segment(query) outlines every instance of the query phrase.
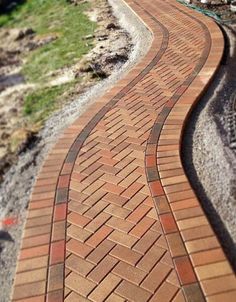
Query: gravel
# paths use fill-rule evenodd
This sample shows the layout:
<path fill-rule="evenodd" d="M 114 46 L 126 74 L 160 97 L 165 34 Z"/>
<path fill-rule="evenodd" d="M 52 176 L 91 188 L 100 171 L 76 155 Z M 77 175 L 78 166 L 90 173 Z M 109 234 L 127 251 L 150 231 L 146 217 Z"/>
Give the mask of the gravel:
<path fill-rule="evenodd" d="M 192 113 L 184 134 L 182 158 L 186 172 L 195 191 L 200 199 L 201 203 L 209 218 L 211 223 L 217 234 L 235 270 L 236 268 L 236 181 L 235 177 L 236 173 L 236 157 L 235 151 L 230 146 L 230 142 L 228 122 L 228 117 L 232 112 L 231 96 L 236 90 L 236 80 L 235 76 L 236 64 L 236 60 L 235 33 L 233 27 L 222 26 L 226 40 L 226 51 L 219 71 L 213 82 L 204 96 L 198 104 Z"/>
<path fill-rule="evenodd" d="M 0 302 L 6 302 L 10 301 L 11 290 L 15 271 L 17 254 L 19 250 L 23 227 L 25 222 L 29 199 L 36 176 L 48 152 L 55 143 L 60 133 L 86 110 L 91 103 L 107 91 L 113 86 L 115 82 L 131 69 L 145 54 L 148 50 L 151 44 L 152 38 L 151 34 L 141 21 L 137 17 L 127 6 L 123 1 L 109 0 L 115 15 L 118 19 L 121 26 L 130 34 L 134 47 L 133 51 L 129 54 L 129 60 L 121 67 L 119 66 L 109 78 L 100 82 L 94 87 L 66 106 L 62 110 L 57 112 L 46 122 L 45 126 L 38 136 L 38 139 L 31 144 L 26 152 L 21 154 L 17 164 L 13 166 L 7 173 L 0 189 L 0 221 L 3 217 L 14 216 L 18 216 L 18 223 L 8 230 L 8 234 L 12 240 L 1 242 L 2 235 L 0 233 L 0 283 L 1 293 Z M 142 47 L 146 44 L 146 48 Z"/>

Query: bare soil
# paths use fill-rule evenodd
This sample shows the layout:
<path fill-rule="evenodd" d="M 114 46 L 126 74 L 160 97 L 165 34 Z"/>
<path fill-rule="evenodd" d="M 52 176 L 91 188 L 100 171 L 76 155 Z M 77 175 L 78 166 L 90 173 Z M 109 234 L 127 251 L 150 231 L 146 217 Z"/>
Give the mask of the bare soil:
<path fill-rule="evenodd" d="M 8 29 L 2 28 L 0 31 L 1 46 L 0 51 L 0 184 L 3 180 L 4 175 L 11 165 L 17 162 L 18 155 L 28 147 L 36 138 L 40 127 L 31 124 L 25 117 L 23 113 L 24 98 L 37 84 L 27 83 L 21 73 L 21 69 L 27 53 L 40 47 L 57 39 L 56 35 L 40 36 L 36 35 L 32 28 L 16 29 Z M 75 86 L 75 87 L 63 95 L 63 101 L 59 102 L 61 107 L 72 101 L 74 97 L 80 94 L 100 80 L 109 77 L 115 68 L 122 66 L 128 59 L 128 54 L 132 47 L 132 43 L 127 33 L 120 27 L 112 13 L 111 8 L 106 0 L 90 0 L 92 9 L 87 12 L 88 16 L 99 25 L 94 36 L 86 36 L 82 38 L 88 43 L 95 40 L 95 46 L 92 51 L 81 60 L 70 67 L 63 68 L 52 73 L 44 87 L 57 86 L 72 81 L 77 78 L 81 79 Z M 72 5 L 77 5 L 80 1 L 70 1 Z M 42 83 L 39 88 L 43 88 Z"/>

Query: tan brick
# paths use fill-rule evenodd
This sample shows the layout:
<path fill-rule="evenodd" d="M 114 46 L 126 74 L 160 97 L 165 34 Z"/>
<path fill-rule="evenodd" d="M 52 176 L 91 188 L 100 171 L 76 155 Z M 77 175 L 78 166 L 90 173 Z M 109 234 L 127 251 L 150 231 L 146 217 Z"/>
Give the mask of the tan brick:
<path fill-rule="evenodd" d="M 79 241 L 72 239 L 68 241 L 66 245 L 67 251 L 71 252 L 83 258 L 85 258 L 93 249 L 93 248 Z"/>
<path fill-rule="evenodd" d="M 131 230 L 129 234 L 134 236 L 138 238 L 141 238 L 146 232 L 146 231 L 150 229 L 151 227 L 155 222 L 155 220 L 151 218 L 147 217 L 145 217 L 140 221 L 139 221 L 135 227 Z"/>
<path fill-rule="evenodd" d="M 179 291 L 176 295 L 173 300 L 173 302 L 186 302 L 183 292 L 180 290 Z"/>
<path fill-rule="evenodd" d="M 100 229 L 91 236 L 85 243 L 95 248 L 97 246 L 112 232 L 112 229 L 109 227 L 105 225 L 103 225 Z"/>
<path fill-rule="evenodd" d="M 135 245 L 133 248 L 136 251 L 140 253 L 145 254 L 147 251 L 159 237 L 160 235 L 157 233 L 153 231 L 149 230 Z"/>
<path fill-rule="evenodd" d="M 200 280 L 203 280 L 211 278 L 229 274 L 232 274 L 232 270 L 228 262 L 224 261 L 220 262 L 219 262 L 201 266 L 196 267 L 195 270 L 197 275 Z"/>
<path fill-rule="evenodd" d="M 175 295 L 179 288 L 167 282 L 164 282 L 157 291 L 153 297 L 150 301 L 154 302 L 155 301 L 171 301 L 171 300 Z"/>
<path fill-rule="evenodd" d="M 110 240 L 121 245 L 131 248 L 137 241 L 138 239 L 130 235 L 124 233 L 117 230 L 114 230 L 110 236 L 108 237 L 109 239 Z"/>
<path fill-rule="evenodd" d="M 110 256 L 111 255 L 115 257 L 120 260 L 132 265 L 135 266 L 136 264 L 142 256 L 142 254 L 140 254 L 132 250 L 131 249 L 121 245 L 116 245 L 114 249 L 110 252 Z"/>
<path fill-rule="evenodd" d="M 46 293 L 46 281 L 39 281 L 41 282 L 37 282 L 28 284 L 24 284 L 19 286 L 15 286 L 14 288 L 13 295 L 13 300 L 18 300 L 30 297 L 39 296 Z"/>
<path fill-rule="evenodd" d="M 102 200 L 101 200 L 97 202 L 94 206 L 84 213 L 85 216 L 91 219 L 95 218 L 95 217 L 107 207 L 108 203 Z"/>
<path fill-rule="evenodd" d="M 96 283 L 93 282 L 73 272 L 71 272 L 67 278 L 65 280 L 65 285 L 72 290 L 78 294 L 84 297 L 87 297 L 96 286 Z"/>
<path fill-rule="evenodd" d="M 23 260 L 18 262 L 17 271 L 18 272 L 28 271 L 40 268 L 46 267 L 48 263 L 48 255 L 44 255 L 46 256 L 38 257 L 31 259 Z"/>
<path fill-rule="evenodd" d="M 102 225 L 106 223 L 106 222 L 110 217 L 110 215 L 106 213 L 101 213 L 93 219 L 85 228 L 87 230 L 91 232 L 94 232 L 98 230 Z"/>
<path fill-rule="evenodd" d="M 67 227 L 67 235 L 72 238 L 79 241 L 84 242 L 92 235 L 92 233 L 86 230 L 74 225 L 71 225 L 71 227 L 70 225 L 68 229 Z"/>
<path fill-rule="evenodd" d="M 118 294 L 126 299 L 126 300 L 134 302 L 144 302 L 148 301 L 151 295 L 151 293 L 131 283 L 127 281 L 123 281 L 117 288 L 115 291 Z"/>
<path fill-rule="evenodd" d="M 95 289 L 89 296 L 89 299 L 95 302 L 102 302 L 106 300 L 106 299 L 112 292 L 119 283 L 120 283 L 121 279 L 113 274 L 109 274 Z"/>
<path fill-rule="evenodd" d="M 123 262 L 121 262 L 113 269 L 113 273 L 126 280 L 134 284 L 139 285 L 144 278 L 148 274 L 143 271 L 128 264 Z"/>
<path fill-rule="evenodd" d="M 137 266 L 139 268 L 147 272 L 151 272 L 150 271 L 160 259 L 164 254 L 166 251 L 166 250 L 156 245 L 153 245 L 138 263 Z"/>
<path fill-rule="evenodd" d="M 110 251 L 115 245 L 116 244 L 106 239 L 92 252 L 92 254 L 91 252 L 87 258 L 89 261 L 95 264 L 98 264 Z"/>
<path fill-rule="evenodd" d="M 127 233 L 134 227 L 134 224 L 130 222 L 123 219 L 118 218 L 116 217 L 112 217 L 106 222 L 106 226 L 107 225 L 113 228 L 114 229 Z"/>
<path fill-rule="evenodd" d="M 132 211 L 137 207 L 146 199 L 146 195 L 141 193 L 142 192 L 139 192 L 130 199 L 129 200 L 124 206 L 126 208 Z"/>
<path fill-rule="evenodd" d="M 126 209 L 119 206 L 113 205 L 115 204 L 110 204 L 105 210 L 105 212 L 113 216 L 124 219 L 130 214 L 130 211 Z"/>
<path fill-rule="evenodd" d="M 55 222 L 52 227 L 51 241 L 55 241 L 62 240 L 65 238 L 65 231 L 66 225 L 66 221 L 58 221 L 60 222 Z"/>
<path fill-rule="evenodd" d="M 109 255 L 108 255 L 92 270 L 88 276 L 88 278 L 97 283 L 101 282 L 102 279 L 111 271 L 113 267 L 117 264 L 118 260 L 113 257 Z"/>
<path fill-rule="evenodd" d="M 106 300 L 106 302 L 125 302 L 126 300 L 125 299 L 121 297 L 116 294 L 112 293 Z"/>
<path fill-rule="evenodd" d="M 20 285 L 34 282 L 46 280 L 47 269 L 45 268 L 40 268 L 42 269 L 37 269 L 26 272 L 18 273 L 16 276 L 15 281 L 15 285 Z"/>
<path fill-rule="evenodd" d="M 94 268 L 94 265 L 87 261 L 82 258 L 79 257 L 72 254 L 66 259 L 66 267 L 71 270 L 80 275 L 84 277 Z"/>
<path fill-rule="evenodd" d="M 156 290 L 160 285 L 167 277 L 171 270 L 172 269 L 168 266 L 164 264 L 159 262 L 149 274 L 146 279 L 142 282 L 141 287 L 142 287 L 151 292 L 154 293 Z"/>

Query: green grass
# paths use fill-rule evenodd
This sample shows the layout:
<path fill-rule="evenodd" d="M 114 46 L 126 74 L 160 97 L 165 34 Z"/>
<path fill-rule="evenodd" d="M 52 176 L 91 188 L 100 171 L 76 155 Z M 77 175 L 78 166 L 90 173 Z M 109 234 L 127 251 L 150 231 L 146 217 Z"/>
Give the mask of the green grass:
<path fill-rule="evenodd" d="M 76 6 L 68 4 L 66 0 L 29 0 L 24 3 L 26 4 L 21 5 L 12 13 L 6 17 L 6 15 L 0 16 L 0 24 L 6 25 L 4 26 L 21 28 L 28 27 L 33 28 L 38 35 L 46 36 L 51 34 L 59 36 L 56 40 L 32 52 L 28 57 L 26 63 L 23 68 L 23 73 L 28 81 L 35 81 L 44 80 L 46 75 L 50 72 L 72 64 L 79 59 L 91 49 L 92 45 L 88 45 L 88 41 L 83 39 L 84 36 L 93 34 L 95 29 L 96 25 L 88 19 L 84 12 L 88 8 L 88 4 L 81 4 Z"/>
<path fill-rule="evenodd" d="M 22 73 L 27 81 L 43 85 L 49 81 L 49 74 L 63 67 L 70 66 L 79 61 L 84 54 L 88 53 L 93 46 L 91 42 L 88 46 L 88 41 L 83 39 L 83 36 L 92 35 L 96 27 L 95 23 L 90 21 L 84 13 L 90 6 L 86 3 L 75 6 L 70 4 L 65 0 L 26 0 L 24 4 L 18 6 L 15 10 L 8 14 L 4 15 L 0 15 L 0 26 L 11 28 L 32 28 L 39 37 L 54 35 L 58 37 L 56 40 L 33 51 L 29 52 L 26 56 L 22 71 Z M 63 86 L 41 89 L 30 94 L 26 97 L 23 110 L 25 115 L 29 117 L 31 116 L 31 120 L 36 121 L 44 120 L 56 107 L 56 102 L 69 86 L 67 85 L 61 85 Z"/>
<path fill-rule="evenodd" d="M 68 90 L 72 87 L 74 83 L 73 82 L 62 85 L 50 87 L 36 90 L 36 91 L 30 93 L 25 97 L 24 106 L 24 115 L 29 119 L 31 123 L 35 124 L 36 123 L 40 123 L 40 124 L 47 119 L 51 112 L 58 108 L 60 104 L 59 99 L 62 94 L 67 90 Z"/>

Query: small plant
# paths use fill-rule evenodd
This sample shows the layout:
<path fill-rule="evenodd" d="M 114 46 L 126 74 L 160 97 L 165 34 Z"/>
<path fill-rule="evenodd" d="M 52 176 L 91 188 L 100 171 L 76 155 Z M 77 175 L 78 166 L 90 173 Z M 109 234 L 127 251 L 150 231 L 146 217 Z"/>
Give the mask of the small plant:
<path fill-rule="evenodd" d="M 73 86 L 74 82 L 73 82 L 62 85 L 39 89 L 28 94 L 25 99 L 24 102 L 23 112 L 26 117 L 33 123 L 38 123 L 40 124 L 47 119 L 47 118 L 52 111 L 59 108 L 59 104 L 58 101 L 60 97 L 65 91 L 70 89 Z"/>

